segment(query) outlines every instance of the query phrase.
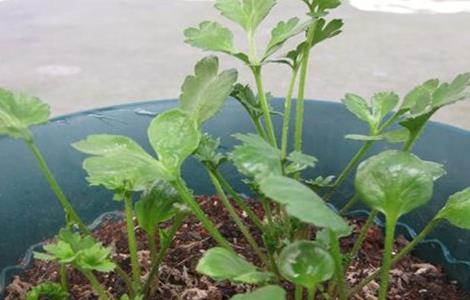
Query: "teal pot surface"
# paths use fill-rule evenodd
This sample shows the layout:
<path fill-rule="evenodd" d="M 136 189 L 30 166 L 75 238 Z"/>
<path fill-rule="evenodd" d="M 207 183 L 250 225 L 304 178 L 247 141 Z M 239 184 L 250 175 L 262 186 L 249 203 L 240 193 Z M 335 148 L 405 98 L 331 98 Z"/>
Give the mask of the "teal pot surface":
<path fill-rule="evenodd" d="M 37 127 L 33 130 L 38 145 L 60 184 L 76 209 L 86 222 L 91 223 L 104 213 L 121 208 L 119 204 L 111 200 L 112 194 L 101 188 L 88 186 L 81 166 L 84 156 L 69 145 L 91 134 L 102 133 L 127 135 L 134 138 L 152 154 L 146 135 L 146 127 L 156 114 L 176 105 L 174 100 L 139 103 L 89 111 L 56 118 L 46 125 Z M 23 142 L 0 137 L 0 293 L 12 275 L 19 273 L 28 262 L 33 245 L 52 237 L 63 224 L 63 212 L 42 175 L 33 157 Z M 412 236 L 423 227 L 443 204 L 449 195 L 470 186 L 470 132 L 437 123 L 431 123 L 416 147 L 415 152 L 423 159 L 439 162 L 445 165 L 448 175 L 437 182 L 433 199 L 430 205 L 415 211 L 402 219 L 400 228 L 405 234 Z M 313 177 L 339 174 L 362 143 L 344 139 L 344 135 L 352 133 L 367 133 L 367 129 L 340 104 L 320 101 L 307 101 L 305 109 L 306 118 L 304 140 L 304 152 L 316 156 L 319 160 L 317 167 L 305 175 Z M 416 251 L 417 255 L 433 263 L 441 264 L 452 279 L 456 279 L 470 294 L 470 232 L 442 224 Z M 251 123 L 239 104 L 230 100 L 222 112 L 206 124 L 205 129 L 212 135 L 221 138 L 224 150 L 229 150 L 236 142 L 231 135 L 236 132 L 248 132 L 253 130 Z M 195 160 L 188 160 L 184 166 L 183 177 L 197 194 L 214 194 L 205 172 Z M 341 204 L 353 195 L 352 175 L 336 195 L 335 204 Z M 232 167 L 226 166 L 223 170 L 226 176 L 240 192 L 248 192 L 247 187 L 242 184 L 238 174 Z M 369 155 L 392 147 L 383 143 L 377 143 Z M 277 100 L 272 103 L 276 110 L 282 110 L 282 101 Z M 282 121 L 278 117 L 275 122 L 278 128 Z M 365 213 L 360 206 L 355 213 Z"/>

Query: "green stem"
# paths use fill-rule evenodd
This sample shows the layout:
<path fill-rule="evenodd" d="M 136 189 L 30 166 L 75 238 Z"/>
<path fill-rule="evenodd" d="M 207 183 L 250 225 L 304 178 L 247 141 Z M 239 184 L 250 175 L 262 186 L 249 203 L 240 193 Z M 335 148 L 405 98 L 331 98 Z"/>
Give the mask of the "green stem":
<path fill-rule="evenodd" d="M 245 238 L 259 258 L 264 265 L 267 266 L 269 265 L 269 260 L 260 248 L 248 229 L 243 222 L 228 199 L 220 183 L 217 178 L 213 172 L 210 168 L 208 168 L 210 177 L 218 195 L 223 204 L 231 217 L 242 233 Z"/>
<path fill-rule="evenodd" d="M 181 178 L 177 178 L 176 180 L 172 182 L 173 186 L 177 190 L 185 204 L 190 208 L 193 213 L 203 225 L 207 231 L 214 239 L 220 246 L 230 251 L 235 252 L 229 242 L 222 236 L 217 228 L 207 216 L 194 199 L 191 193 L 183 183 Z"/>
<path fill-rule="evenodd" d="M 130 295 L 133 296 L 135 295 L 135 291 L 130 277 L 129 276 L 120 266 L 116 264 L 115 272 L 124 282 L 125 283 L 127 288 Z"/>
<path fill-rule="evenodd" d="M 300 72 L 300 77 L 298 90 L 298 94 L 296 106 L 296 118 L 295 122 L 294 145 L 294 151 L 302 151 L 302 142 L 303 120 L 304 109 L 305 93 L 306 82 L 310 58 L 310 53 L 314 38 L 317 24 L 315 20 L 308 30 L 307 39 L 302 59 L 301 67 Z"/>
<path fill-rule="evenodd" d="M 151 285 L 152 282 L 156 279 L 160 266 L 167 254 L 167 252 L 177 232 L 183 223 L 187 215 L 186 213 L 181 213 L 176 216 L 174 221 L 167 233 L 167 238 L 166 238 L 160 242 L 160 249 L 156 258 L 153 260 L 147 280 L 144 285 L 143 293 L 147 297 L 144 299 L 148 299 Z"/>
<path fill-rule="evenodd" d="M 68 291 L 68 281 L 67 270 L 67 266 L 64 264 L 60 264 L 60 280 L 61 286 L 63 290 Z"/>
<path fill-rule="evenodd" d="M 442 220 L 440 219 L 434 219 L 429 223 L 427 224 L 419 234 L 392 259 L 392 265 L 397 263 L 407 255 L 420 243 L 429 235 L 429 233 L 433 231 Z M 370 275 L 364 279 L 358 284 L 350 290 L 348 294 L 350 298 L 355 294 L 359 292 L 362 288 L 375 279 L 381 274 L 382 268 L 380 268 Z"/>
<path fill-rule="evenodd" d="M 257 65 L 251 67 L 251 69 L 255 78 L 256 83 L 258 92 L 258 95 L 262 110 L 265 121 L 268 137 L 270 142 L 272 146 L 277 147 L 277 142 L 275 134 L 274 128 L 271 117 L 271 113 L 269 105 L 266 96 L 263 85 L 261 71 L 261 66 L 255 66 Z"/>
<path fill-rule="evenodd" d="M 153 229 L 152 232 L 147 233 L 147 235 L 149 243 L 149 247 L 152 261 L 155 260 L 156 257 L 158 253 L 157 248 L 155 237 L 155 229 Z"/>
<path fill-rule="evenodd" d="M 339 210 L 340 215 L 344 215 L 345 214 L 353 207 L 358 203 L 360 199 L 358 194 L 356 194 L 341 208 L 340 212 Z"/>
<path fill-rule="evenodd" d="M 256 117 L 250 117 L 252 120 L 255 127 L 257 131 L 258 135 L 264 139 L 266 139 L 266 135 L 267 135 L 265 130 L 260 120 L 260 118 Z"/>
<path fill-rule="evenodd" d="M 381 276 L 380 286 L 379 291 L 379 295 L 378 300 L 385 300 L 387 296 L 388 291 L 389 279 L 389 274 L 391 269 L 392 263 L 392 256 L 394 239 L 395 229 L 397 218 L 395 217 L 387 217 L 386 224 L 385 237 L 385 241 L 383 257 Z"/>
<path fill-rule="evenodd" d="M 358 254 L 367 236 L 369 229 L 373 226 L 375 218 L 376 218 L 378 214 L 378 210 L 373 210 L 370 214 L 366 222 L 362 228 L 358 237 L 355 242 L 351 251 L 350 256 L 351 260 L 353 260 Z"/>
<path fill-rule="evenodd" d="M 247 205 L 246 200 L 241 197 L 233 188 L 223 177 L 217 169 L 213 170 L 214 175 L 221 184 L 224 190 L 230 194 L 230 195 L 241 209 L 246 212 L 247 215 L 256 227 L 260 230 L 264 232 L 265 228 L 262 222 L 250 207 Z"/>
<path fill-rule="evenodd" d="M 332 256 L 335 261 L 335 267 L 336 269 L 335 274 L 336 280 L 338 287 L 339 296 L 339 300 L 347 300 L 347 289 L 345 279 L 345 274 L 343 266 L 343 256 L 341 253 L 341 251 L 338 237 L 334 231 L 330 230 L 331 251 L 330 251 Z"/>
<path fill-rule="evenodd" d="M 316 286 L 310 289 L 308 289 L 308 298 L 306 299 L 310 300 L 314 300 L 315 298 L 316 292 L 316 288 L 317 290 Z"/>
<path fill-rule="evenodd" d="M 91 285 L 98 295 L 99 299 L 102 300 L 108 300 L 110 299 L 106 291 L 105 290 L 98 281 L 94 274 L 93 275 L 92 271 L 79 269 L 81 270 L 79 271 L 87 278 Z"/>
<path fill-rule="evenodd" d="M 267 198 L 263 197 L 261 201 L 262 203 L 263 208 L 268 224 L 271 234 L 274 227 L 274 222 L 272 212 L 269 201 Z"/>
<path fill-rule="evenodd" d="M 124 201 L 125 203 L 125 211 L 127 228 L 128 242 L 129 249 L 131 261 L 133 284 L 135 286 L 140 286 L 140 276 L 141 272 L 140 270 L 140 266 L 137 253 L 137 245 L 135 232 L 134 228 L 133 213 L 133 206 L 132 199 L 129 193 L 126 193 Z"/>
<path fill-rule="evenodd" d="M 351 172 L 361 160 L 373 144 L 373 141 L 368 141 L 363 144 L 363 145 L 354 156 L 340 174 L 335 181 L 330 191 L 324 196 L 324 200 L 327 201 L 331 200 L 332 197 L 339 187 L 348 177 Z"/>
<path fill-rule="evenodd" d="M 303 287 L 299 285 L 296 285 L 295 288 L 295 300 L 302 300 L 303 294 Z"/>
<path fill-rule="evenodd" d="M 282 130 L 281 149 L 281 159 L 284 160 L 287 156 L 287 151 L 289 136 L 289 128 L 291 116 L 292 104 L 292 99 L 296 81 L 297 79 L 299 69 L 294 67 L 292 74 L 291 80 L 289 86 L 288 92 L 285 100 L 284 115 Z"/>
<path fill-rule="evenodd" d="M 39 165 L 40 169 L 47 180 L 52 190 L 56 196 L 64 210 L 66 217 L 67 223 L 72 222 L 78 225 L 79 229 L 84 233 L 89 234 L 91 233 L 78 215 L 73 208 L 71 204 L 55 179 L 44 158 L 34 142 L 32 139 L 28 140 L 24 140 L 29 147 L 37 161 Z"/>

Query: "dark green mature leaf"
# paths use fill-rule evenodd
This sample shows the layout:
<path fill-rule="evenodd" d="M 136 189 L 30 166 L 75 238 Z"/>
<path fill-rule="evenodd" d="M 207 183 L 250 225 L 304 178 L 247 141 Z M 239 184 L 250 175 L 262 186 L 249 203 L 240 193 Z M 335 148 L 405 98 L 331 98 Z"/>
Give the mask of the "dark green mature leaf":
<path fill-rule="evenodd" d="M 356 189 L 360 197 L 370 208 L 378 210 L 388 217 L 396 220 L 401 216 L 426 203 L 430 200 L 433 192 L 433 182 L 438 169 L 442 169 L 441 166 L 423 161 L 414 155 L 403 151 L 390 150 L 381 153 L 368 159 L 359 165 L 356 176 L 355 183 Z"/>
<path fill-rule="evenodd" d="M 171 187 L 168 183 L 161 181 L 151 188 L 151 190 L 144 193 L 140 199 L 140 200 L 135 203 L 135 210 L 137 219 L 140 227 L 148 233 L 150 234 L 155 233 L 156 227 L 157 225 L 170 219 L 177 213 L 177 209 L 173 205 L 179 201 L 179 196 L 175 189 Z"/>
<path fill-rule="evenodd" d="M 232 97 L 239 101 L 241 105 L 245 108 L 250 115 L 255 118 L 262 116 L 262 109 L 259 101 L 257 97 L 249 86 L 249 85 L 236 84 L 231 94 Z"/>
<path fill-rule="evenodd" d="M 363 98 L 359 96 L 354 94 L 348 93 L 342 101 L 345 105 L 347 109 L 351 112 L 358 118 L 370 124 L 371 123 L 373 119 L 368 103 Z"/>
<path fill-rule="evenodd" d="M 244 294 L 239 294 L 234 296 L 229 300 L 285 300 L 286 298 L 286 293 L 284 289 L 278 286 L 272 285 L 268 286 L 266 286 L 255 290 L 252 292 Z"/>
<path fill-rule="evenodd" d="M 179 174 L 181 165 L 185 159 L 193 153 L 197 148 L 200 142 L 201 134 L 198 128 L 196 121 L 185 112 L 179 109 L 173 109 L 159 115 L 153 119 L 148 129 L 148 137 L 151 144 L 157 154 L 162 164 L 174 175 Z"/>
<path fill-rule="evenodd" d="M 270 273 L 259 272 L 256 267 L 241 257 L 226 249 L 220 247 L 216 247 L 207 251 L 199 261 L 196 269 L 198 272 L 218 281 L 227 280 L 252 284 L 257 284 L 264 283 L 272 279 L 272 274 Z"/>
<path fill-rule="evenodd" d="M 28 293 L 25 300 L 39 300 L 44 298 L 42 297 L 47 297 L 48 300 L 65 300 L 69 299 L 69 293 L 65 290 L 64 290 L 60 284 L 52 282 L 44 282 L 32 288 Z"/>
<path fill-rule="evenodd" d="M 450 196 L 444 208 L 441 209 L 436 218 L 439 219 L 445 219 L 455 226 L 465 229 L 470 229 L 470 188 L 468 188 Z"/>
<path fill-rule="evenodd" d="M 313 0 L 313 1 L 317 6 L 320 11 L 324 11 L 329 10 L 336 8 L 341 5 L 341 1 L 339 0 Z"/>
<path fill-rule="evenodd" d="M 335 263 L 330 253 L 317 243 L 309 241 L 297 241 L 285 247 L 279 256 L 278 261 L 278 265 L 279 271 L 284 278 L 297 285 L 310 289 L 314 288 L 320 283 L 333 277 L 335 269 Z"/>
<path fill-rule="evenodd" d="M 232 152 L 230 157 L 239 171 L 244 175 L 249 177 L 253 177 L 258 181 L 270 175 L 281 175 L 282 173 L 281 155 L 280 150 L 271 145 L 258 135 L 252 134 L 235 134 L 234 137 L 243 142 L 243 144 L 236 146 Z"/>
<path fill-rule="evenodd" d="M 344 24 L 342 20 L 340 19 L 336 19 L 332 20 L 326 24 L 326 21 L 321 18 L 316 20 L 317 23 L 315 27 L 315 33 L 314 38 L 312 42 L 312 47 L 327 39 L 334 37 L 338 35 L 342 32 L 341 29 L 342 28 Z"/>
<path fill-rule="evenodd" d="M 222 26 L 216 22 L 209 21 L 205 21 L 200 23 L 198 28 L 189 28 L 184 31 L 184 34 L 186 38 L 185 42 L 189 44 L 194 47 L 200 48 L 204 50 L 216 51 L 220 51 L 229 54 L 234 54 L 238 52 L 235 48 L 233 44 L 233 33 L 229 29 Z"/>
<path fill-rule="evenodd" d="M 264 58 L 261 60 L 264 61 L 275 52 L 289 39 L 303 32 L 305 32 L 312 22 L 312 19 L 306 22 L 300 23 L 300 21 L 297 17 L 293 17 L 287 21 L 282 21 L 278 23 L 276 27 L 272 30 L 271 35 L 271 39 L 268 44 L 264 54 Z"/>
<path fill-rule="evenodd" d="M 209 56 L 198 62 L 195 67 L 195 75 L 191 75 L 186 78 L 182 88 L 182 93 L 180 97 L 180 108 L 194 118 L 200 124 L 215 115 L 221 108 L 232 91 L 233 86 L 237 79 L 237 71 L 234 69 L 228 70 L 218 74 L 219 64 L 218 58 L 213 56 Z"/>
<path fill-rule="evenodd" d="M 268 197 L 285 206 L 288 214 L 299 219 L 304 222 L 320 227 L 329 228 L 337 232 L 342 232 L 348 230 L 348 224 L 339 215 L 329 208 L 321 198 L 308 187 L 291 178 L 280 176 L 270 176 L 260 182 L 260 190 Z"/>
<path fill-rule="evenodd" d="M 215 6 L 224 16 L 240 25 L 247 32 L 254 32 L 260 24 L 265 18 L 276 3 L 276 0 L 216 0 Z"/>
<path fill-rule="evenodd" d="M 0 135 L 4 134 L 14 138 L 26 139 L 26 140 L 31 138 L 28 130 L 29 126 L 47 123 L 50 114 L 50 110 L 49 106 L 41 101 L 37 98 L 28 96 L 23 94 L 15 93 L 0 88 Z"/>

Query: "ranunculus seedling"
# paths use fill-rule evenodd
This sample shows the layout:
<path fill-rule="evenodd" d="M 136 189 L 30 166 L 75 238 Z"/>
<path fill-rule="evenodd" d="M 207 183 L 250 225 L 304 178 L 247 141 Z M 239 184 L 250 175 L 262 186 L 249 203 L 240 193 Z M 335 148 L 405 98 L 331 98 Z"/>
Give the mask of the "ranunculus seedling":
<path fill-rule="evenodd" d="M 65 300 L 69 299 L 69 294 L 60 284 L 52 282 L 44 282 L 32 288 L 28 293 L 25 300 L 39 300 L 44 298 L 42 297 L 47 297 L 47 299 L 52 300 Z"/>
<path fill-rule="evenodd" d="M 328 251 L 319 244 L 314 242 L 306 241 L 297 241 L 285 247 L 280 254 L 278 260 L 278 267 L 281 275 L 289 281 L 305 288 L 312 294 L 319 284 L 332 278 L 335 271 L 335 264 L 334 260 Z"/>
<path fill-rule="evenodd" d="M 382 212 L 386 217 L 386 236 L 381 286 L 379 294 L 379 299 L 384 300 L 386 296 L 388 288 L 388 275 L 391 265 L 391 257 L 396 223 L 401 216 L 425 204 L 431 199 L 433 191 L 433 183 L 435 179 L 443 175 L 446 172 L 437 164 L 424 161 L 412 154 L 401 151 L 389 150 L 372 157 L 360 164 L 356 174 L 355 183 L 356 189 L 360 198 L 372 209 Z"/>

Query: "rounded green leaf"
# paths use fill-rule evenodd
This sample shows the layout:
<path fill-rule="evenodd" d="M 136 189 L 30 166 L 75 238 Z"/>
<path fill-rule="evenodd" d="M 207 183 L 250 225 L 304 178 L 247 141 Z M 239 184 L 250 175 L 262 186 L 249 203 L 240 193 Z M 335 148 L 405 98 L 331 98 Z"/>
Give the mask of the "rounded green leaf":
<path fill-rule="evenodd" d="M 198 147 L 200 141 L 201 135 L 195 120 L 188 115 L 183 111 L 179 109 L 173 109 L 157 116 L 152 121 L 148 129 L 148 137 L 152 146 L 158 155 L 161 163 L 174 173 L 179 173 L 180 167 L 184 160 L 194 152 Z"/>
<path fill-rule="evenodd" d="M 355 180 L 355 187 L 360 197 L 370 208 L 375 209 L 383 213 L 388 217 L 398 218 L 402 215 L 411 211 L 416 208 L 425 204 L 431 199 L 433 191 L 433 182 L 436 171 L 438 165 L 423 161 L 416 156 L 406 152 L 391 150 L 383 152 L 364 161 L 358 168 Z"/>
<path fill-rule="evenodd" d="M 231 300 L 285 300 L 286 298 L 286 293 L 284 289 L 278 286 L 270 285 L 271 286 L 267 286 L 254 290 L 253 292 L 242 294 L 238 294 L 229 299 Z"/>
<path fill-rule="evenodd" d="M 139 145 L 133 140 L 128 137 L 119 135 L 97 134 L 93 135 L 90 135 L 85 139 L 72 144 L 74 148 L 81 152 L 92 155 L 106 155 L 119 152 L 125 151 L 129 151 L 137 153 L 141 153 L 144 155 L 148 155 L 143 148 Z"/>
<path fill-rule="evenodd" d="M 315 287 L 320 283 L 329 279 L 333 276 L 335 268 L 335 263 L 330 253 L 318 244 L 310 241 L 299 241 L 289 245 L 283 249 L 278 259 L 278 264 L 279 270 L 282 276 L 294 284 L 302 286 L 308 289 L 311 289 Z"/>
<path fill-rule="evenodd" d="M 28 126 L 42 124 L 47 122 L 50 114 L 50 109 L 48 105 L 37 98 L 18 93 L 14 93 L 0 88 L 0 134 L 6 134 L 13 138 L 29 139 Z"/>
<path fill-rule="evenodd" d="M 445 206 L 439 213 L 437 216 L 437 218 L 445 219 L 455 226 L 466 229 L 470 229 L 470 188 L 468 188 L 450 196 Z"/>

